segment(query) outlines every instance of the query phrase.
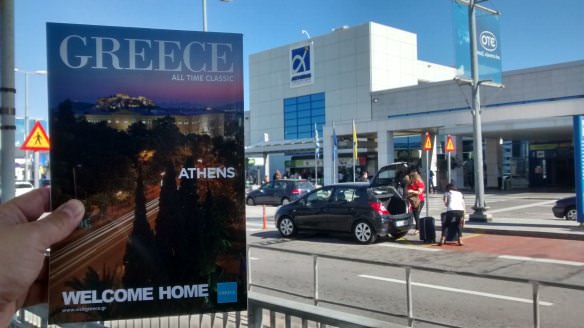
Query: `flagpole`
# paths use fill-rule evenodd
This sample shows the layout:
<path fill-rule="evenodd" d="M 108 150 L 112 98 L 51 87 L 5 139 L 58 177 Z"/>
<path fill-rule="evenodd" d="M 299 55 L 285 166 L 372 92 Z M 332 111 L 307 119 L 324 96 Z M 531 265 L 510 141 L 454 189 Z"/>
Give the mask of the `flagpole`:
<path fill-rule="evenodd" d="M 356 159 L 357 147 L 356 143 L 357 143 L 355 123 L 353 118 L 352 124 L 353 130 L 353 157 L 352 155 L 353 161 L 353 182 L 357 181 L 356 180 L 356 171 L 355 166 Z"/>
<path fill-rule="evenodd" d="M 315 186 L 319 185 L 318 184 L 318 157 L 319 149 L 318 136 L 318 132 L 316 122 L 315 125 Z"/>
<path fill-rule="evenodd" d="M 333 148 L 332 146 L 333 151 L 332 156 L 333 154 L 333 159 L 332 176 L 332 180 L 330 180 L 334 183 L 338 182 L 337 179 L 338 178 L 336 160 L 337 147 L 337 143 L 335 129 L 334 121 L 332 122 L 333 128 Z"/>

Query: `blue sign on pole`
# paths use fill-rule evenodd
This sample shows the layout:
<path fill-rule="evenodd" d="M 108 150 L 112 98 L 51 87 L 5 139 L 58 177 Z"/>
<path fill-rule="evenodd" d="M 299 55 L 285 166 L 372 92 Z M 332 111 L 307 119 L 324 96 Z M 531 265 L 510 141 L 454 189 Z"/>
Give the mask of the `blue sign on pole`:
<path fill-rule="evenodd" d="M 573 116 L 573 134 L 575 170 L 576 190 L 576 199 L 577 221 L 584 224 L 584 215 L 583 211 L 584 199 L 584 194 L 583 190 L 584 186 L 584 137 L 584 123 L 583 125 L 584 116 Z"/>
<path fill-rule="evenodd" d="M 501 50 L 499 22 L 500 16 L 486 13 L 478 9 L 475 11 L 476 25 L 477 52 L 479 68 L 479 80 L 498 83 L 502 83 L 501 72 Z M 457 76 L 467 79 L 471 79 L 470 54 L 470 45 L 469 26 L 468 7 L 453 0 L 453 13 L 456 48 L 456 58 Z"/>

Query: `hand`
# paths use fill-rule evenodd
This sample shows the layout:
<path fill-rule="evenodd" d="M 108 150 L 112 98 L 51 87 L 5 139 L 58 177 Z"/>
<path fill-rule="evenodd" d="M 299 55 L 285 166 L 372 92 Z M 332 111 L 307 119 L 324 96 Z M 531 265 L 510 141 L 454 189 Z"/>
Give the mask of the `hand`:
<path fill-rule="evenodd" d="M 0 205 L 0 327 L 7 327 L 16 310 L 23 306 L 46 302 L 47 294 L 48 269 L 45 252 L 51 245 L 64 239 L 73 231 L 82 219 L 84 212 L 84 205 L 79 200 L 70 200 L 55 210 L 45 218 L 38 220 L 41 214 L 49 210 L 50 188 L 41 188 L 30 192 Z"/>

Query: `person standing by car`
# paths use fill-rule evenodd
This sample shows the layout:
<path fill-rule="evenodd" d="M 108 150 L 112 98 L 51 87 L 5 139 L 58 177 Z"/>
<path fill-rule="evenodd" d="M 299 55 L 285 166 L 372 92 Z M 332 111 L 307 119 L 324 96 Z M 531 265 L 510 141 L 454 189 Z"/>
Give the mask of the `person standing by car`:
<path fill-rule="evenodd" d="M 407 197 L 412 205 L 413 212 L 415 221 L 415 229 L 414 234 L 418 234 L 419 226 L 420 213 L 425 203 L 424 192 L 425 186 L 419 173 L 414 170 L 410 175 L 410 184 L 406 186 L 407 193 Z"/>
<path fill-rule="evenodd" d="M 369 182 L 368 175 L 368 171 L 363 171 L 359 179 L 357 180 L 360 182 Z"/>
<path fill-rule="evenodd" d="M 442 229 L 442 236 L 437 246 L 441 246 L 446 240 L 448 234 L 452 235 L 456 234 L 457 238 L 457 242 L 459 246 L 463 245 L 461 240 L 462 230 L 464 224 L 465 206 L 463 194 L 457 190 L 457 188 L 450 182 L 446 187 L 446 191 L 443 197 L 444 203 L 447 209 Z"/>

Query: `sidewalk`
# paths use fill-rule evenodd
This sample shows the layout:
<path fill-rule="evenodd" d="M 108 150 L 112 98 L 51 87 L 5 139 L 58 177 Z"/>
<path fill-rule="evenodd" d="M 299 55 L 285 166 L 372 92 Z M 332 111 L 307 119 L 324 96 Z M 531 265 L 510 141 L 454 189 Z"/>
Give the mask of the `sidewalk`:
<path fill-rule="evenodd" d="M 524 236 L 550 238 L 577 240 L 584 240 L 584 227 L 579 226 L 578 222 L 561 220 L 535 219 L 522 219 L 504 218 L 495 216 L 489 223 L 477 222 L 471 222 L 467 220 L 464 227 L 464 232 L 473 233 L 495 234 L 506 235 Z"/>
<path fill-rule="evenodd" d="M 464 232 L 475 233 L 509 235 L 575 240 L 584 240 L 584 227 L 575 221 L 567 221 L 563 219 L 553 217 L 551 210 L 542 213 L 536 217 L 528 218 L 523 217 L 519 218 L 517 214 L 505 213 L 494 213 L 491 221 L 487 222 L 472 222 L 467 219 L 464 228 Z M 512 192 L 508 192 L 490 191 L 486 196 L 493 197 L 517 197 L 533 199 L 536 202 L 558 199 L 572 195 L 571 193 L 545 193 L 524 191 Z M 442 194 L 431 194 L 430 197 L 434 204 L 440 203 Z M 467 191 L 464 191 L 467 204 L 474 201 L 474 195 Z M 438 208 L 431 208 L 430 212 L 439 220 L 439 213 L 434 213 Z"/>

